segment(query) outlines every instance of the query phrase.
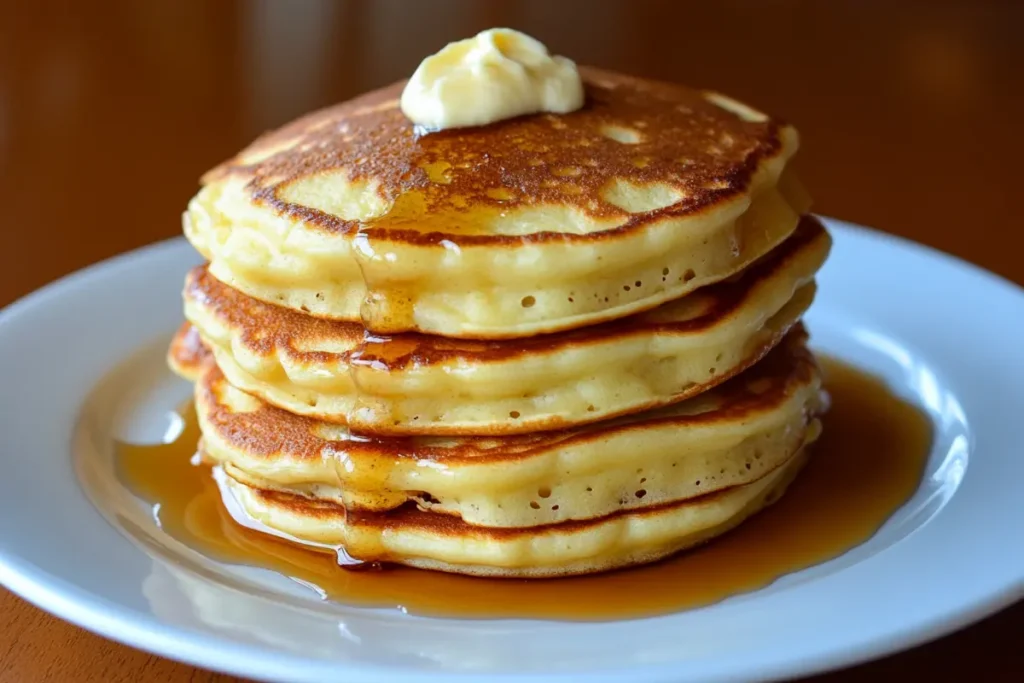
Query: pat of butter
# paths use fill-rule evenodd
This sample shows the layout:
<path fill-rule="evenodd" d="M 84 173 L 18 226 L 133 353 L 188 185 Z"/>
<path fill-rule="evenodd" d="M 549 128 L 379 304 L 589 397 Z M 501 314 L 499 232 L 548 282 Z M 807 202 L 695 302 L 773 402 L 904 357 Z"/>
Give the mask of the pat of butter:
<path fill-rule="evenodd" d="M 550 55 L 546 47 L 534 38 L 514 30 L 498 28 L 482 32 L 472 38 L 449 44 L 439 52 L 423 60 L 404 89 L 400 102 L 402 111 L 413 123 L 429 129 L 442 129 L 484 125 L 526 114 L 545 112 L 567 113 L 580 108 L 584 101 L 583 85 L 575 63 L 564 57 Z"/>

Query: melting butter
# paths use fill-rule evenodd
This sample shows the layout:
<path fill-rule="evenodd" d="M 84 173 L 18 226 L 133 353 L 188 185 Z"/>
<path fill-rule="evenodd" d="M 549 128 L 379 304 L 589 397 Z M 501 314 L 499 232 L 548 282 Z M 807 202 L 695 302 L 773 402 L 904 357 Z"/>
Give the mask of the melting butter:
<path fill-rule="evenodd" d="M 432 130 L 484 125 L 521 115 L 544 112 L 567 113 L 582 107 L 584 100 L 583 84 L 575 63 L 568 58 L 550 55 L 546 46 L 532 37 L 512 29 L 498 28 L 484 31 L 471 38 L 449 44 L 439 52 L 423 60 L 404 89 L 400 102 L 403 113 L 415 124 Z"/>

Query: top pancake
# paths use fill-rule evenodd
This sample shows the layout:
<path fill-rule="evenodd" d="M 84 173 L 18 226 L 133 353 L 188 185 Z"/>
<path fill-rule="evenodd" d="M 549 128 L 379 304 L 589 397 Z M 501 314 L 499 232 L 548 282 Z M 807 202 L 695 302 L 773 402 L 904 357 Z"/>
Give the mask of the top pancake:
<path fill-rule="evenodd" d="M 508 338 L 579 327 L 646 309 L 733 274 L 787 237 L 808 203 L 791 173 L 779 179 L 798 142 L 795 130 L 720 96 L 590 69 L 582 69 L 588 99 L 583 109 L 566 115 L 525 116 L 484 127 L 420 134 L 397 108 L 402 82 L 303 118 L 259 139 L 236 157 L 208 173 L 186 216 L 186 234 L 208 259 L 214 276 L 257 298 L 333 319 L 360 321 L 373 332 L 418 331 L 463 338 Z"/>

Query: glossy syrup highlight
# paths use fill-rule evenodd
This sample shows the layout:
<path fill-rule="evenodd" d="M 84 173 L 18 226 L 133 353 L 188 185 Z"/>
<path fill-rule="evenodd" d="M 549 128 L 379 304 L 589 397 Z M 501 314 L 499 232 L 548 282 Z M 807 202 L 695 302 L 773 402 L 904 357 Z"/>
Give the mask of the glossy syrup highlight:
<path fill-rule="evenodd" d="M 587 620 L 645 617 L 701 606 L 766 586 L 781 576 L 827 561 L 866 541 L 917 489 L 933 437 L 928 419 L 920 410 L 893 395 L 882 382 L 842 363 L 823 361 L 832 406 L 823 420 L 823 432 L 807 465 L 781 500 L 705 546 L 648 566 L 585 577 L 541 580 L 482 579 L 397 567 L 372 572 L 339 568 L 335 554 L 312 550 L 241 527 L 225 512 L 208 466 L 192 463 L 199 434 L 192 413 L 175 443 L 155 446 L 121 446 L 118 454 L 119 477 L 135 494 L 152 504 L 163 531 L 216 560 L 271 569 L 321 589 L 328 598 L 344 604 L 398 608 L 419 615 L 488 618 L 543 618 Z"/>

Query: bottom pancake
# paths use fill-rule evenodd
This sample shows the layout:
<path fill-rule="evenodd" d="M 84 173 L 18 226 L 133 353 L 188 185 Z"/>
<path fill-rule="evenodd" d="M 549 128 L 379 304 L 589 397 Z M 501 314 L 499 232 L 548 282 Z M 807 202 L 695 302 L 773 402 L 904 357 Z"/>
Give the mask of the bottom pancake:
<path fill-rule="evenodd" d="M 476 576 L 520 578 L 539 578 L 589 574 L 652 562 L 703 543 L 730 530 L 752 515 L 780 498 L 806 461 L 808 448 L 803 448 L 781 465 L 753 482 L 682 501 L 612 514 L 601 518 L 525 528 L 489 528 L 469 524 L 454 516 L 405 506 L 388 512 L 356 514 L 335 503 L 282 492 L 256 489 L 233 479 L 218 468 L 215 474 L 228 510 L 240 524 L 305 544 L 342 549 L 346 555 L 365 561 L 377 561 Z M 817 434 L 808 432 L 808 442 Z"/>

